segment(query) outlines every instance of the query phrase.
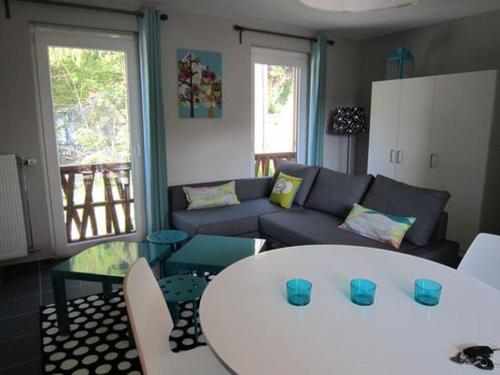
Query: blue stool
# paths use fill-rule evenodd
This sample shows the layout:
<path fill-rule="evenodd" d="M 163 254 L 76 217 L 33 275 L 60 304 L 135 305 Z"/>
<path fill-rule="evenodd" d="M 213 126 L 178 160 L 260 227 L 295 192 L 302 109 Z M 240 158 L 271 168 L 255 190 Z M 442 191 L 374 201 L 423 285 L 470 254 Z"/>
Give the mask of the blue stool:
<path fill-rule="evenodd" d="M 198 330 L 197 311 L 196 300 L 200 299 L 207 284 L 205 278 L 188 275 L 178 275 L 174 276 L 170 276 L 159 280 L 158 282 L 172 315 L 175 324 L 179 319 L 179 311 L 178 304 L 181 302 L 193 302 L 193 321 L 195 338 L 198 339 Z"/>
<path fill-rule="evenodd" d="M 182 231 L 172 230 L 161 230 L 155 232 L 149 233 L 146 238 L 148 242 L 155 244 L 169 245 L 173 251 L 176 251 L 178 247 L 178 244 L 184 241 L 188 238 L 188 234 Z"/>

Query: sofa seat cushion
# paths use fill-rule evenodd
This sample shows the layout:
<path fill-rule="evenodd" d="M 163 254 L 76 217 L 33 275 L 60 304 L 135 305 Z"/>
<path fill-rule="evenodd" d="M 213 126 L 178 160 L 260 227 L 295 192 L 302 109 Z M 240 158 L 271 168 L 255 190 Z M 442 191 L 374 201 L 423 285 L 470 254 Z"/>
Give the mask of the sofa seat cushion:
<path fill-rule="evenodd" d="M 339 229 L 338 225 L 342 223 L 343 219 L 323 212 L 301 208 L 291 211 L 268 214 L 261 216 L 259 225 L 261 233 L 266 237 L 274 239 L 290 246 L 313 244 L 339 244 L 370 247 L 393 250 L 393 248 L 377 241 L 364 237 L 354 233 Z M 418 247 L 404 240 L 398 251 L 406 252 Z"/>
<path fill-rule="evenodd" d="M 322 167 L 319 172 L 313 187 L 305 204 L 305 208 L 310 208 L 326 212 L 339 217 L 345 218 L 353 207 L 354 203 L 360 203 L 374 177 L 370 175 L 363 175 L 355 176 L 330 170 Z"/>
<path fill-rule="evenodd" d="M 416 221 L 406 234 L 405 239 L 419 246 L 424 246 L 428 244 L 437 226 L 443 211 L 450 197 L 448 192 L 417 187 L 405 184 L 391 179 L 379 174 L 375 179 L 362 203 L 364 207 L 379 211 L 385 214 L 401 216 L 407 216 L 416 217 Z"/>
<path fill-rule="evenodd" d="M 260 198 L 242 201 L 240 205 L 220 207 L 190 211 L 174 211 L 172 214 L 172 221 L 175 228 L 186 232 L 191 236 L 197 234 L 208 234 L 234 236 L 258 231 L 259 216 L 264 214 L 276 212 L 285 210 L 280 207 L 269 202 L 268 198 Z"/>

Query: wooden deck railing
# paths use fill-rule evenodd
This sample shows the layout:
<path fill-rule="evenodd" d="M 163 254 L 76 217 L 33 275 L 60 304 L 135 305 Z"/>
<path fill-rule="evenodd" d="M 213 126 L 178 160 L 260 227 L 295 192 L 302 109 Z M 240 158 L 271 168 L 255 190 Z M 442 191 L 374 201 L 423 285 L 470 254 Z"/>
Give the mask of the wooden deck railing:
<path fill-rule="evenodd" d="M 134 232 L 135 230 L 131 214 L 131 205 L 133 201 L 131 186 L 131 163 L 107 163 L 103 164 L 73 165 L 60 167 L 60 174 L 63 193 L 66 200 L 65 211 L 65 217 L 66 231 L 68 242 L 82 241 L 91 238 Z M 95 201 L 93 196 L 95 191 L 101 187 L 104 200 Z M 75 193 L 83 194 L 83 203 L 76 203 Z M 96 215 L 97 207 L 104 207 L 104 215 Z M 103 231 L 99 231 L 99 227 L 105 227 Z M 90 233 L 87 229 L 90 221 Z M 83 179 L 83 185 L 78 182 Z M 75 233 L 73 225 L 77 228 Z"/>
<path fill-rule="evenodd" d="M 285 153 L 265 153 L 255 154 L 255 176 L 269 176 L 273 174 L 280 160 L 284 160 L 296 162 L 296 152 L 287 152 Z"/>

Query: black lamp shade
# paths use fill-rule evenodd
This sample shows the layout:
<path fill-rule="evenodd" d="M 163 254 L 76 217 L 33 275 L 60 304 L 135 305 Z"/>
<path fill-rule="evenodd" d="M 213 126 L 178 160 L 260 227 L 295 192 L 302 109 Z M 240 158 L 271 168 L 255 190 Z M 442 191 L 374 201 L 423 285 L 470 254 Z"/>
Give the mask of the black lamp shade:
<path fill-rule="evenodd" d="M 362 107 L 340 107 L 332 111 L 330 115 L 330 119 L 328 127 L 328 134 L 347 135 L 355 134 L 365 132 L 367 129 L 366 119 L 364 111 Z"/>

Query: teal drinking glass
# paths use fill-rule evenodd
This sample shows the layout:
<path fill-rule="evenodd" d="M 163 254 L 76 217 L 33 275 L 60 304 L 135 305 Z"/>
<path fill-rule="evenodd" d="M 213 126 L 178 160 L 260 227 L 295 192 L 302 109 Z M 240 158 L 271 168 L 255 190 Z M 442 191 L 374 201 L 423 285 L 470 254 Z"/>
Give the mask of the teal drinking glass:
<path fill-rule="evenodd" d="M 287 299 L 289 303 L 295 306 L 304 306 L 309 304 L 311 295 L 312 285 L 310 281 L 302 279 L 292 279 L 287 282 Z"/>
<path fill-rule="evenodd" d="M 428 279 L 415 279 L 414 297 L 415 301 L 423 305 L 430 306 L 434 306 L 439 304 L 442 289 L 442 285 L 435 281 Z"/>
<path fill-rule="evenodd" d="M 376 288 L 376 283 L 370 280 L 358 278 L 351 281 L 351 301 L 357 305 L 366 306 L 371 305 L 374 303 Z"/>

